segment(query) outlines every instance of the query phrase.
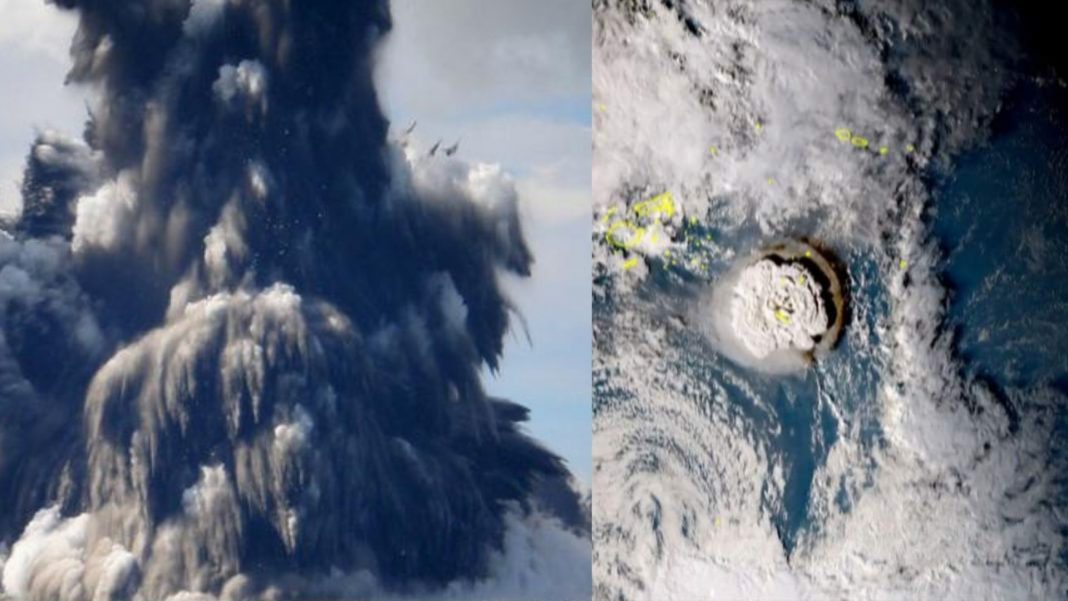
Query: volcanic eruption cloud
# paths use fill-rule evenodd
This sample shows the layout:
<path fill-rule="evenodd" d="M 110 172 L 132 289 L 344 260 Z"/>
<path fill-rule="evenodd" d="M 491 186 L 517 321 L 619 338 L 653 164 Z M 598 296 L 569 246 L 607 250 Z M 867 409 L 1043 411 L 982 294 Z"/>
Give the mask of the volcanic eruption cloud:
<path fill-rule="evenodd" d="M 534 552 L 540 539 L 556 545 L 553 554 L 589 575 L 588 515 L 560 459 L 520 431 L 527 409 L 484 393 L 479 370 L 497 370 L 512 308 L 497 282 L 503 271 L 527 276 L 532 261 L 518 221 L 516 188 L 498 168 L 419 154 L 391 139 L 371 81 L 375 48 L 391 26 L 388 2 L 372 0 L 146 0 L 137 2 L 54 0 L 80 18 L 69 80 L 90 87 L 95 97 L 83 139 L 44 131 L 32 146 L 23 183 L 23 213 L 0 236 L 0 537 L 3 595 L 42 600 L 277 598 L 447 590 L 497 576 L 512 552 Z"/>

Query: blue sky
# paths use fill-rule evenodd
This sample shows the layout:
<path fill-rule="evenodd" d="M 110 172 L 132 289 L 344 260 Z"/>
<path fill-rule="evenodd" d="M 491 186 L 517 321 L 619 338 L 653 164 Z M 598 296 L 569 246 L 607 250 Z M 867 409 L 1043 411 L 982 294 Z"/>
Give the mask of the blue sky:
<path fill-rule="evenodd" d="M 570 0 L 520 0 L 427 2 L 419 0 L 393 0 L 395 29 L 381 52 L 379 79 L 383 108 L 398 129 L 417 119 L 416 142 L 428 146 L 438 140 L 461 141 L 459 156 L 467 160 L 498 163 L 512 174 L 520 191 L 524 228 L 537 262 L 530 280 L 507 279 L 506 287 L 528 322 L 532 344 L 518 330 L 508 339 L 499 375 L 486 377 L 488 391 L 523 403 L 533 410 L 529 431 L 565 458 L 578 477 L 588 484 L 591 476 L 590 183 L 590 11 L 587 4 Z M 86 90 L 63 87 L 74 20 L 39 0 L 0 0 L 0 70 L 8 91 L 0 100 L 0 213 L 12 213 L 19 204 L 17 182 L 35 129 L 52 128 L 79 134 L 86 115 Z"/>
<path fill-rule="evenodd" d="M 441 138 L 446 146 L 460 139 L 460 158 L 501 164 L 515 179 L 520 192 L 525 232 L 535 254 L 534 274 L 529 280 L 509 279 L 505 285 L 528 322 L 532 345 L 518 330 L 508 339 L 499 375 L 486 377 L 489 392 L 521 402 L 532 409 L 531 432 L 553 450 L 563 455 L 576 475 L 588 485 L 591 474 L 591 384 L 590 197 L 591 125 L 590 56 L 591 14 L 587 4 L 570 0 L 551 0 L 543 2 L 459 0 L 434 4 L 418 0 L 393 0 L 395 29 L 384 49 L 378 77 L 384 109 L 398 130 L 417 120 L 416 142 L 429 146 Z"/>

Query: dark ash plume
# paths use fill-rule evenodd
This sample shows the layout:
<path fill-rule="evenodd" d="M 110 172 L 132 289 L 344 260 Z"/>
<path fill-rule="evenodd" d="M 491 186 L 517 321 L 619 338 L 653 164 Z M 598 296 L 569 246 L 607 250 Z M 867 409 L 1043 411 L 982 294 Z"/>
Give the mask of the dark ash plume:
<path fill-rule="evenodd" d="M 529 511 L 536 491 L 553 490 L 552 503 L 583 530 L 560 460 L 519 431 L 527 409 L 484 394 L 479 368 L 497 369 L 511 308 L 497 284 L 498 271 L 527 275 L 532 259 L 519 228 L 514 187 L 497 169 L 412 153 L 390 141 L 372 82 L 373 49 L 391 25 L 386 1 L 291 0 L 54 0 L 80 17 L 69 78 L 99 93 L 83 142 L 42 133 L 28 161 L 22 217 L 0 242 L 0 506 L 0 541 L 40 534 L 85 541 L 12 557 L 4 573 L 4 590 L 31 599 L 163 598 L 183 590 L 227 595 L 300 594 L 301 578 L 363 571 L 395 590 L 484 575 L 490 551 L 501 544 L 507 511 Z"/>

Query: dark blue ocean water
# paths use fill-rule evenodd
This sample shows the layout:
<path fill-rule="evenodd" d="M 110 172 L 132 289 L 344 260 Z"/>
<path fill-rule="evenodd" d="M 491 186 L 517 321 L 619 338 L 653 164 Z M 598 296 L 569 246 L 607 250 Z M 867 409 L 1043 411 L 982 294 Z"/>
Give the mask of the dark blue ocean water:
<path fill-rule="evenodd" d="M 973 374 L 987 376 L 1003 386 L 1025 388 L 1063 380 L 1068 374 L 1068 129 L 1064 111 L 1054 110 L 1056 92 L 1028 87 L 1016 91 L 1009 108 L 998 117 L 990 143 L 961 156 L 938 190 L 931 215 L 933 232 L 945 251 L 945 278 L 952 291 L 948 322 L 957 329 L 959 353 Z"/>

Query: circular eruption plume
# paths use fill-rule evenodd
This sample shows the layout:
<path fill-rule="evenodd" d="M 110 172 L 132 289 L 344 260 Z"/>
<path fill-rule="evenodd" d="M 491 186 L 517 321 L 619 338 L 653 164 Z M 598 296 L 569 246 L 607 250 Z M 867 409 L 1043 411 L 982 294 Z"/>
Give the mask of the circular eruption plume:
<path fill-rule="evenodd" d="M 725 275 L 713 289 L 708 308 L 711 312 L 711 338 L 730 359 L 747 366 L 774 373 L 784 373 L 804 368 L 833 347 L 842 327 L 844 311 L 844 300 L 839 279 L 827 259 L 814 247 L 801 241 L 785 241 L 770 246 L 742 260 Z"/>

